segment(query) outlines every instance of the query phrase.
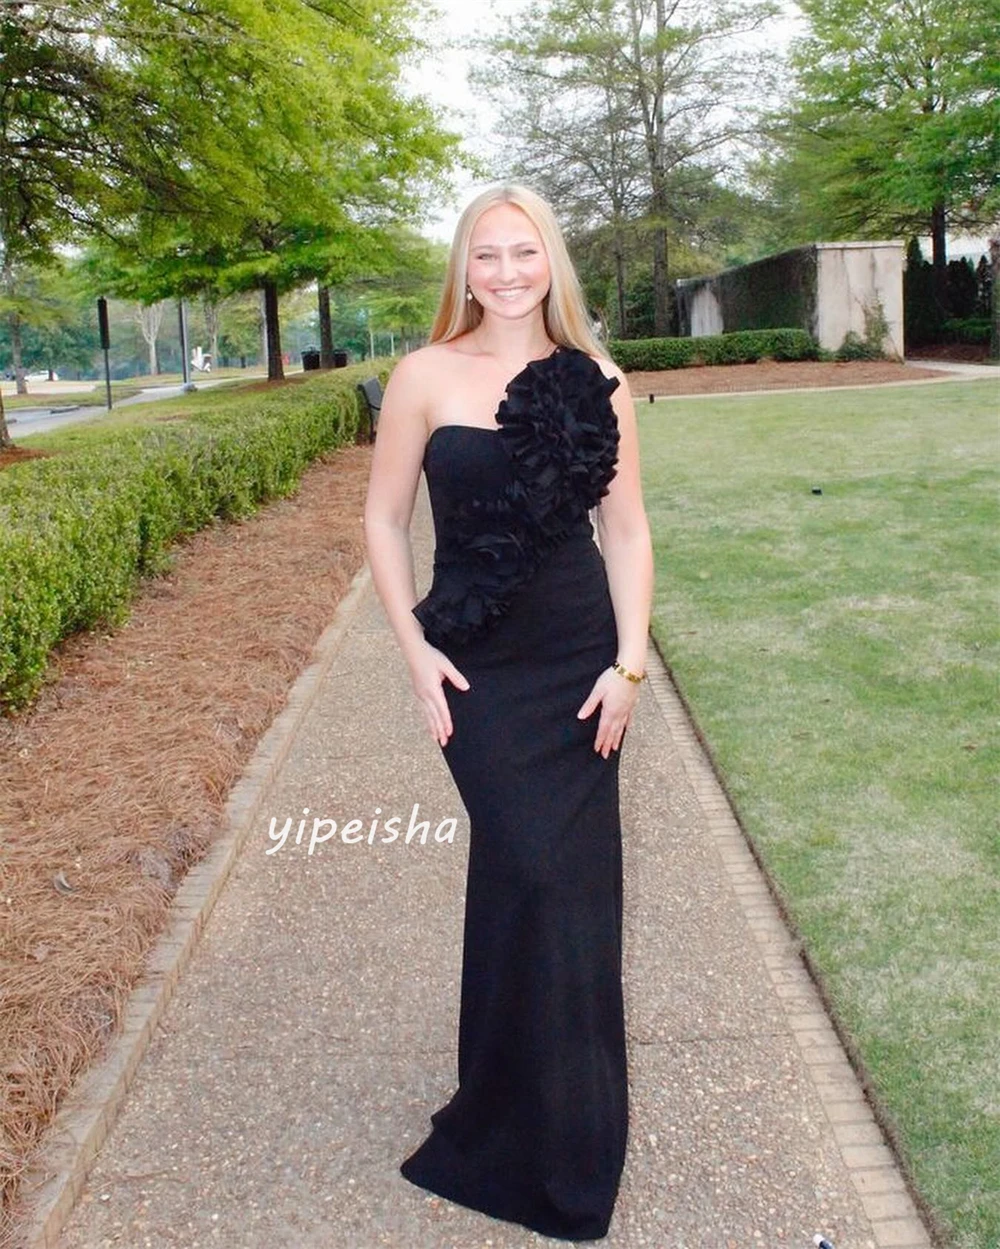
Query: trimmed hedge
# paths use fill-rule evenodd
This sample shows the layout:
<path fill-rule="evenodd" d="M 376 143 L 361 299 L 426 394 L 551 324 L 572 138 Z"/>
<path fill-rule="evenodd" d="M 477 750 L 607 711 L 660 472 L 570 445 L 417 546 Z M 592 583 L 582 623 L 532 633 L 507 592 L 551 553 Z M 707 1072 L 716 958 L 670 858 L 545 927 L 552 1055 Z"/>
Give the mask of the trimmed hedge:
<path fill-rule="evenodd" d="M 946 341 L 979 345 L 990 343 L 991 323 L 988 318 L 969 317 L 971 318 L 954 318 L 945 320 L 942 325 L 943 337 Z"/>
<path fill-rule="evenodd" d="M 627 340 L 612 340 L 608 345 L 613 359 L 625 371 L 655 371 L 699 365 L 750 363 L 762 358 L 781 360 L 817 359 L 819 349 L 817 343 L 806 331 L 792 328 L 742 330 L 713 336 Z"/>
<path fill-rule="evenodd" d="M 278 390 L 199 395 L 182 420 L 144 424 L 106 432 L 63 454 L 17 462 L 0 472 L 0 707 L 18 708 L 30 702 L 43 682 L 50 651 L 61 639 L 78 630 L 124 623 L 140 579 L 169 566 L 168 547 L 177 536 L 196 531 L 214 520 L 249 516 L 262 501 L 292 494 L 304 470 L 320 453 L 355 441 L 362 417 L 356 383 L 374 370 L 371 365 L 330 372 Z M 384 384 L 390 370 L 384 362 L 378 372 Z"/>

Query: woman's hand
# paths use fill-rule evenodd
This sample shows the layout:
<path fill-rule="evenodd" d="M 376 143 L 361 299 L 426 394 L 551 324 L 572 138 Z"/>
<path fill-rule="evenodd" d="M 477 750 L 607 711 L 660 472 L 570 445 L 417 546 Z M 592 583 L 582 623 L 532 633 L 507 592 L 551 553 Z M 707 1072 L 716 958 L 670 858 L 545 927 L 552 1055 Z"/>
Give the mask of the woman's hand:
<path fill-rule="evenodd" d="M 594 750 L 607 758 L 611 751 L 619 748 L 626 728 L 630 722 L 632 711 L 638 699 L 640 687 L 638 683 L 627 680 L 609 667 L 603 671 L 597 679 L 588 697 L 577 713 L 578 719 L 587 719 L 599 705 L 601 710 Z"/>
<path fill-rule="evenodd" d="M 442 682 L 447 679 L 460 690 L 468 690 L 470 686 L 468 681 L 444 654 L 428 643 L 424 643 L 410 662 L 410 670 L 414 691 L 424 711 L 429 731 L 439 745 L 443 747 L 447 742 L 453 730 L 452 722 Z"/>

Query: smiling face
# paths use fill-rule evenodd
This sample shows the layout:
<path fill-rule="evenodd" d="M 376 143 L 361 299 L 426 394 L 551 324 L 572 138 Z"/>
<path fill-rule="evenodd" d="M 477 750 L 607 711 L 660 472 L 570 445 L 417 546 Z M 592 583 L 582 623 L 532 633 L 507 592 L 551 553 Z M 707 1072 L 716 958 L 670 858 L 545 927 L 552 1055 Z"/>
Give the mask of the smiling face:
<path fill-rule="evenodd" d="M 467 284 L 485 312 L 507 319 L 521 318 L 535 311 L 541 304 L 550 287 L 550 269 L 545 249 L 538 231 L 524 211 L 512 204 L 500 203 L 483 212 L 476 223 L 471 236 L 467 272 Z"/>

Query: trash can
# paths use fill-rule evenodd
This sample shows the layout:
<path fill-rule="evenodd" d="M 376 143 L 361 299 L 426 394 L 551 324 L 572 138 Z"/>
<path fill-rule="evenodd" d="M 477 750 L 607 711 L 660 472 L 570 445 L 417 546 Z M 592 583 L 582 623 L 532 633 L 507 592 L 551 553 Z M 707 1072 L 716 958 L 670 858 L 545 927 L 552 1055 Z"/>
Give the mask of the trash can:
<path fill-rule="evenodd" d="M 340 368 L 347 367 L 348 363 L 348 352 L 345 350 L 335 350 L 333 353 L 333 368 Z"/>
<path fill-rule="evenodd" d="M 302 363 L 304 371 L 318 370 L 320 367 L 320 350 L 310 349 L 302 352 Z"/>

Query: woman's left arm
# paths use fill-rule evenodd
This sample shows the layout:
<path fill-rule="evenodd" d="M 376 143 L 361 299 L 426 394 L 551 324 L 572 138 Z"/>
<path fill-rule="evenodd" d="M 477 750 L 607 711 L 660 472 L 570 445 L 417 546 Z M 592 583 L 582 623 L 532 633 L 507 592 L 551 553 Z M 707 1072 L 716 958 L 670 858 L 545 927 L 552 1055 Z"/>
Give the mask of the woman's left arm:
<path fill-rule="evenodd" d="M 617 662 L 636 675 L 644 674 L 653 585 L 653 560 L 650 533 L 642 496 L 635 408 L 626 379 L 620 369 L 609 361 L 600 360 L 606 375 L 619 377 L 620 384 L 610 399 L 617 417 L 619 433 L 618 457 L 615 475 L 597 509 L 597 530 L 605 563 L 618 634 Z M 638 697 L 639 685 L 609 668 L 602 673 L 577 715 L 585 719 L 600 704 L 601 714 L 594 748 L 606 757 L 611 749 L 618 748 Z"/>

